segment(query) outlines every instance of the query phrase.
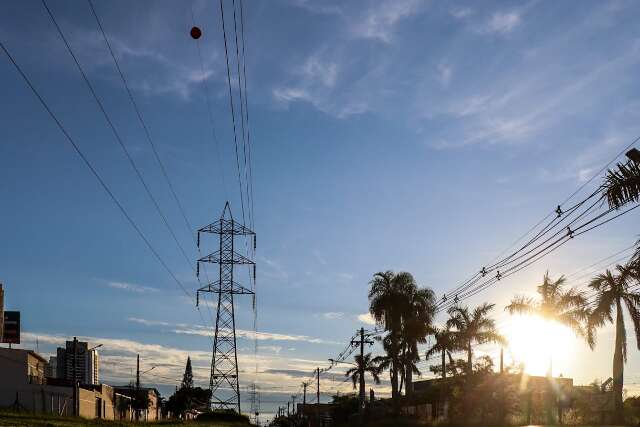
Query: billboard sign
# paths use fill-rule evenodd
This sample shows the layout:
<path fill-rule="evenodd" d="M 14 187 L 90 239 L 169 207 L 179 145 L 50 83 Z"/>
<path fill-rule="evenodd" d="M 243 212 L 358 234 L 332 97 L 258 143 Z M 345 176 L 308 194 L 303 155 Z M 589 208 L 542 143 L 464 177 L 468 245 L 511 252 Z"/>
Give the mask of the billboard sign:
<path fill-rule="evenodd" d="M 20 311 L 4 311 L 4 333 L 2 339 L 2 343 L 20 344 Z"/>

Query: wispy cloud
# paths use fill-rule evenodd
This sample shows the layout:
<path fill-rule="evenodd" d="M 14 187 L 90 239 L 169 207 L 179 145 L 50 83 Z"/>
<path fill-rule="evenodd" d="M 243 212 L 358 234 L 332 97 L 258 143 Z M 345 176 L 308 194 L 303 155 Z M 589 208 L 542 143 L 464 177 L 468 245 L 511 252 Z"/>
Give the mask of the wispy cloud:
<path fill-rule="evenodd" d="M 352 29 L 354 35 L 358 37 L 378 40 L 385 43 L 391 43 L 393 36 L 393 31 L 400 20 L 416 13 L 423 2 L 419 0 L 396 0 L 392 2 L 375 3 L 375 6 L 370 8 L 365 12 L 364 16 L 356 22 Z"/>
<path fill-rule="evenodd" d="M 326 313 L 322 313 L 322 317 L 323 317 L 326 319 L 333 320 L 340 319 L 344 317 L 344 313 L 340 312 L 324 312 Z"/>
<path fill-rule="evenodd" d="M 442 86 L 447 87 L 451 80 L 453 73 L 453 67 L 449 64 L 443 62 L 443 63 L 438 64 L 437 69 L 438 75 L 438 79 Z"/>
<path fill-rule="evenodd" d="M 498 33 L 505 34 L 510 32 L 518 26 L 521 22 L 521 17 L 519 12 L 513 11 L 508 12 L 497 12 L 492 15 L 488 22 L 486 26 L 486 31 L 494 33 Z"/>
<path fill-rule="evenodd" d="M 298 341 L 319 344 L 339 344 L 339 343 L 318 338 L 315 338 L 304 335 L 299 335 L 275 333 L 260 331 L 256 333 L 250 330 L 236 329 L 236 336 L 240 338 L 250 339 L 251 340 L 256 339 L 260 341 Z M 185 335 L 213 336 L 213 332 L 210 327 L 206 327 L 201 325 L 177 324 L 160 321 L 151 320 L 133 317 L 127 319 L 132 322 L 142 324 L 146 326 L 162 326 L 167 328 L 173 333 Z"/>
<path fill-rule="evenodd" d="M 370 313 L 365 313 L 357 315 L 357 319 L 361 322 L 370 325 L 375 325 L 376 322 L 375 321 L 371 315 Z"/>
<path fill-rule="evenodd" d="M 463 19 L 468 17 L 472 15 L 474 11 L 470 8 L 458 7 L 460 8 L 454 8 L 450 10 L 450 14 L 457 19 Z"/>
<path fill-rule="evenodd" d="M 137 293 L 143 293 L 158 292 L 158 289 L 153 287 L 143 286 L 127 282 L 111 281 L 107 282 L 107 286 L 111 288 L 116 289 Z"/>

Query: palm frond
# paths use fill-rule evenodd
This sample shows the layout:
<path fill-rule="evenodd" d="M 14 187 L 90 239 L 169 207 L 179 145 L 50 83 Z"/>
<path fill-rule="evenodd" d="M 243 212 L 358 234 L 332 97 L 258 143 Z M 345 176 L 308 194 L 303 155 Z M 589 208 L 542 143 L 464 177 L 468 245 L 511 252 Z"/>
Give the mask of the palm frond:
<path fill-rule="evenodd" d="M 637 347 L 640 351 L 640 295 L 636 294 L 625 294 L 622 298 L 630 314 L 633 325 L 634 331 L 636 337 L 636 341 Z"/>
<path fill-rule="evenodd" d="M 604 196 L 606 197 L 609 207 L 613 209 L 618 209 L 631 202 L 638 202 L 640 199 L 640 163 L 630 161 L 626 163 L 618 163 L 616 170 L 608 170 L 604 182 L 601 187 Z"/>
<path fill-rule="evenodd" d="M 511 303 L 504 308 L 510 314 L 531 314 L 536 311 L 536 306 L 534 300 L 531 298 L 523 296 L 517 296 L 512 299 Z"/>

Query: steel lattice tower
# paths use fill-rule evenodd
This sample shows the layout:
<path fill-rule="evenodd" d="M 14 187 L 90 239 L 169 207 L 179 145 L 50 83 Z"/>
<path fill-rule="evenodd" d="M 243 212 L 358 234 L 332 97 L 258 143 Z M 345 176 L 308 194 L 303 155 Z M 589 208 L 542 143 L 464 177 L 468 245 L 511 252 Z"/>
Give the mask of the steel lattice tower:
<path fill-rule="evenodd" d="M 254 251 L 256 243 L 255 233 L 244 225 L 234 221 L 229 204 L 227 201 L 220 219 L 198 230 L 198 249 L 200 245 L 200 233 L 210 233 L 219 235 L 219 249 L 212 253 L 197 260 L 197 273 L 199 277 L 200 263 L 213 263 L 219 265 L 219 279 L 200 288 L 197 292 L 197 304 L 199 304 L 199 292 L 217 293 L 218 297 L 210 381 L 211 398 L 210 407 L 214 409 L 236 409 L 240 414 L 240 396 L 237 357 L 234 303 L 234 294 L 255 294 L 252 290 L 246 288 L 234 281 L 234 265 L 248 265 L 253 267 L 253 273 L 255 282 L 255 262 L 235 251 L 234 246 L 235 236 L 248 236 L 253 238 Z"/>

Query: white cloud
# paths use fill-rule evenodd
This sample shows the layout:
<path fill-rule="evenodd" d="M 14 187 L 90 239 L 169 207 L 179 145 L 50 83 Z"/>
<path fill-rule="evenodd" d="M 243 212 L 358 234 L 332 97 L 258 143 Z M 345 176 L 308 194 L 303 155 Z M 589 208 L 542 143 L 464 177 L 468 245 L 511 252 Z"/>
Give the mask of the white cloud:
<path fill-rule="evenodd" d="M 336 62 L 330 62 L 322 61 L 318 55 L 313 55 L 308 57 L 300 69 L 300 72 L 306 80 L 313 82 L 319 82 L 326 87 L 331 88 L 335 86 L 338 70 Z"/>
<path fill-rule="evenodd" d="M 326 319 L 332 320 L 344 318 L 344 313 L 340 312 L 326 312 L 321 315 Z"/>
<path fill-rule="evenodd" d="M 348 281 L 352 280 L 354 277 L 352 274 L 348 273 L 339 273 L 338 276 L 341 279 Z"/>
<path fill-rule="evenodd" d="M 365 313 L 357 315 L 357 319 L 361 322 L 370 325 L 375 325 L 376 323 L 370 313 Z"/>
<path fill-rule="evenodd" d="M 143 286 L 131 283 L 125 282 L 109 281 L 111 282 L 107 282 L 107 286 L 116 289 L 124 290 L 130 292 L 141 293 L 158 292 L 158 289 L 153 287 Z"/>
<path fill-rule="evenodd" d="M 452 66 L 446 63 L 440 63 L 437 67 L 438 75 L 438 79 L 442 86 L 446 87 L 449 85 L 453 72 Z"/>
<path fill-rule="evenodd" d="M 379 40 L 385 43 L 390 43 L 392 39 L 392 34 L 396 24 L 402 19 L 416 13 L 422 2 L 419 0 L 396 0 L 392 2 L 387 2 L 377 3 L 376 6 L 366 11 L 365 16 L 356 23 L 353 28 L 353 32 L 356 37 Z"/>
<path fill-rule="evenodd" d="M 187 357 L 191 357 L 195 383 L 207 387 L 209 380 L 211 357 L 210 342 L 203 343 L 206 350 L 186 349 L 155 344 L 150 344 L 127 339 L 79 336 L 78 339 L 93 344 L 103 344 L 100 350 L 100 377 L 108 384 L 125 384 L 132 380 L 136 364 L 136 355 L 141 354 L 141 362 L 147 367 L 155 366 L 154 370 L 143 376 L 142 380 L 145 384 L 160 385 L 175 385 L 181 381 Z M 326 361 L 292 358 L 281 355 L 281 348 L 277 346 L 260 347 L 266 350 L 255 357 L 252 351 L 238 351 L 238 361 L 242 382 L 255 382 L 263 392 L 272 388 L 282 391 L 283 387 L 290 387 L 293 394 L 299 385 L 299 376 L 295 376 L 296 372 L 306 373 L 311 371 L 317 366 L 322 366 Z M 42 355 L 55 355 L 55 348 L 64 344 L 70 337 L 52 334 L 22 331 L 22 348 L 34 348 L 37 339 Z M 291 374 L 285 374 L 283 370 L 290 370 Z M 255 372 L 256 362 L 260 368 Z"/>
<path fill-rule="evenodd" d="M 269 340 L 274 341 L 298 341 L 319 344 L 339 344 L 334 342 L 302 335 L 295 335 L 258 331 L 257 334 L 250 330 L 236 329 L 236 336 L 240 338 L 263 341 Z M 187 335 L 213 336 L 213 332 L 211 328 L 200 325 L 192 325 L 179 323 L 175 324 L 162 321 L 149 320 L 135 317 L 131 317 L 126 320 L 148 326 L 163 326 L 169 328 L 173 333 Z"/>
<path fill-rule="evenodd" d="M 272 93 L 274 97 L 277 101 L 288 103 L 293 101 L 304 100 L 309 100 L 310 98 L 309 94 L 304 90 L 300 88 L 288 87 L 279 87 L 273 89 Z"/>
<path fill-rule="evenodd" d="M 450 14 L 454 17 L 458 19 L 463 19 L 473 14 L 473 10 L 469 8 L 455 8 L 451 10 L 450 9 Z"/>
<path fill-rule="evenodd" d="M 511 32 L 514 28 L 520 24 L 521 20 L 520 13 L 513 11 L 511 12 L 498 12 L 494 13 L 488 23 L 486 28 L 488 32 L 499 33 L 505 34 Z"/>

